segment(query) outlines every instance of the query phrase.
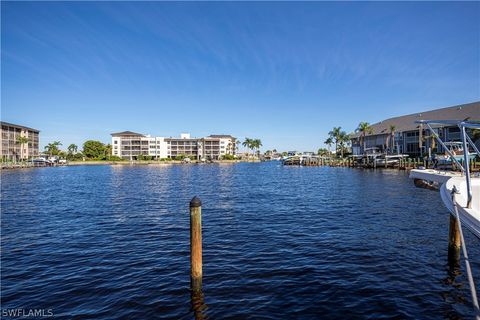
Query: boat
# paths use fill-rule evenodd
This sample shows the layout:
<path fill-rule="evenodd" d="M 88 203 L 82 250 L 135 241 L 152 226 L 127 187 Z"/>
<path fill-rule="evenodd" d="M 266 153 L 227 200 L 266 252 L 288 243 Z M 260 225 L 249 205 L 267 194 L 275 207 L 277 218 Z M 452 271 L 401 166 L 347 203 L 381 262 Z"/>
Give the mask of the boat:
<path fill-rule="evenodd" d="M 374 167 L 383 167 L 394 166 L 399 164 L 400 160 L 407 158 L 409 156 L 406 154 L 391 154 L 385 153 L 380 151 L 380 148 L 376 147 L 366 148 L 364 154 L 360 155 L 356 155 L 352 156 L 353 160 L 358 164 Z"/>
<path fill-rule="evenodd" d="M 47 165 L 55 163 L 54 162 L 50 160 L 43 157 L 38 157 L 40 158 L 36 158 L 32 159 L 32 162 L 35 164 L 43 164 Z"/>
<path fill-rule="evenodd" d="M 320 163 L 321 159 L 324 159 L 324 157 L 315 154 L 311 152 L 299 153 L 294 152 L 290 155 L 284 156 L 281 161 L 283 165 L 301 165 L 299 166 L 306 165 L 316 165 Z"/>
<path fill-rule="evenodd" d="M 389 155 L 387 154 L 383 154 L 374 159 L 375 162 L 376 160 L 376 166 L 379 167 L 385 167 L 398 165 L 401 159 L 402 160 L 409 157 L 405 154 Z"/>
<path fill-rule="evenodd" d="M 427 126 L 430 130 L 435 138 L 442 146 L 452 161 L 461 172 L 447 171 L 443 170 L 417 169 L 411 171 L 410 177 L 414 179 L 416 186 L 419 180 L 441 183 L 440 192 L 441 198 L 444 204 L 451 214 L 450 221 L 450 234 L 452 245 L 451 247 L 449 242 L 449 255 L 451 249 L 456 250 L 462 248 L 466 268 L 467 276 L 476 315 L 475 319 L 480 320 L 480 310 L 474 281 L 462 228 L 464 225 L 475 237 L 480 238 L 480 173 L 471 174 L 469 166 L 469 160 L 472 153 L 476 156 L 480 155 L 478 148 L 467 133 L 466 129 L 480 129 L 480 122 L 464 121 L 427 121 L 424 120 L 416 122 Z M 443 142 L 431 127 L 432 124 L 438 125 L 447 124 L 451 125 L 455 124 L 460 128 L 461 144 L 461 149 L 463 158 L 463 162 L 454 151 L 449 149 L 447 145 Z M 457 245 L 453 244 L 458 241 L 459 246 L 455 249 Z M 469 153 L 471 147 L 475 152 Z M 455 252 L 454 256 L 458 256 Z"/>
<path fill-rule="evenodd" d="M 455 200 L 462 225 L 466 226 L 476 237 L 480 238 L 480 176 L 471 176 L 469 187 L 465 177 L 454 177 L 450 179 L 445 183 L 444 183 L 440 189 L 440 194 L 443 202 L 449 211 L 454 215 L 453 198 L 453 194 L 455 194 Z M 470 193 L 468 189 L 468 188 L 470 188 Z"/>
<path fill-rule="evenodd" d="M 458 162 L 462 163 L 464 160 L 463 142 L 453 141 L 450 142 L 443 142 L 447 149 L 451 152 L 449 153 L 445 152 L 444 154 L 438 154 L 431 158 L 437 160 L 437 165 L 445 168 L 450 168 L 454 162 L 453 158 Z M 468 162 L 476 158 L 477 154 L 476 152 L 468 153 Z"/>
<path fill-rule="evenodd" d="M 439 189 L 442 201 L 451 214 L 455 216 L 457 211 L 461 223 L 477 237 L 480 238 L 480 173 L 471 174 L 469 166 L 469 160 L 476 156 L 480 155 L 478 148 L 473 142 L 466 131 L 467 128 L 476 129 L 480 129 L 480 122 L 464 121 L 438 121 L 422 120 L 416 122 L 427 126 L 430 130 L 436 139 L 443 147 L 448 155 L 449 159 L 459 168 L 460 172 L 455 172 L 450 170 L 426 169 L 415 169 L 410 172 L 410 178 L 414 179 L 415 185 L 420 186 L 422 180 L 428 185 L 435 183 L 440 185 Z M 460 128 L 462 146 L 460 147 L 458 142 L 452 143 L 443 142 L 431 127 L 432 124 L 439 125 L 446 124 L 450 125 L 455 124 Z M 470 148 L 475 151 L 470 153 Z M 460 153 L 456 154 L 455 150 Z"/>

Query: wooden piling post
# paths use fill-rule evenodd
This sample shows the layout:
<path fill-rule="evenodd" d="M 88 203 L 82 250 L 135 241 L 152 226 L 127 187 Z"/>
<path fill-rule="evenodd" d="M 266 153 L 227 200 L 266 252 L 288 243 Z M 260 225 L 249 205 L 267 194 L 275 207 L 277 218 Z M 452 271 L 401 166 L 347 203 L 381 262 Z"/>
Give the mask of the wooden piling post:
<path fill-rule="evenodd" d="M 190 202 L 190 249 L 191 271 L 191 288 L 193 291 L 197 291 L 201 290 L 202 286 L 202 237 L 201 214 L 201 200 L 195 196 Z"/>
<path fill-rule="evenodd" d="M 457 220 L 453 214 L 450 214 L 449 238 L 448 249 L 448 259 L 450 264 L 453 265 L 457 264 L 460 258 L 461 240 L 460 236 L 459 227 Z"/>

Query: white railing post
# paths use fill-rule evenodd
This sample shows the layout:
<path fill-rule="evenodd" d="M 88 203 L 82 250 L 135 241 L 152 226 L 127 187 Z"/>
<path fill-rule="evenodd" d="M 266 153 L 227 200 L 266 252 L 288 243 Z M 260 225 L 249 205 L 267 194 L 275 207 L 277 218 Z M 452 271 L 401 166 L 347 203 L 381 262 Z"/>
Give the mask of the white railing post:
<path fill-rule="evenodd" d="M 460 129 L 463 146 L 464 160 L 464 167 L 466 179 L 467 193 L 467 208 L 471 208 L 472 197 L 471 184 L 470 178 L 469 157 L 469 150 L 466 137 L 466 130 L 463 122 L 458 125 Z"/>

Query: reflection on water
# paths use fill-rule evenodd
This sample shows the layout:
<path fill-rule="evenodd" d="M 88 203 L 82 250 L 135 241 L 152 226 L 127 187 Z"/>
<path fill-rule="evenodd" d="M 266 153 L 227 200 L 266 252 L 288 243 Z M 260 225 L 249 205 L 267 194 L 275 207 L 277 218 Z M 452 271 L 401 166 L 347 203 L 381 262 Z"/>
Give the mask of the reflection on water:
<path fill-rule="evenodd" d="M 208 308 L 204 301 L 204 296 L 203 291 L 199 291 L 191 290 L 191 309 L 193 313 L 195 320 L 201 320 L 208 319 L 208 318 L 205 312 Z"/>
<path fill-rule="evenodd" d="M 345 168 L 285 167 L 273 162 L 225 165 L 99 166 L 44 168 L 2 172 L 1 208 L 2 212 L 1 298 L 2 308 L 35 307 L 52 308 L 57 318 L 141 319 L 159 317 L 180 319 L 255 318 L 394 318 L 427 319 L 472 317 L 472 311 L 467 281 L 459 263 L 447 264 L 448 217 L 437 193 L 415 188 L 404 172 L 355 170 Z M 189 225 L 188 204 L 193 195 L 199 195 L 203 203 L 203 293 L 189 292 Z M 478 279 L 480 251 L 476 239 L 466 232 L 474 275 Z"/>

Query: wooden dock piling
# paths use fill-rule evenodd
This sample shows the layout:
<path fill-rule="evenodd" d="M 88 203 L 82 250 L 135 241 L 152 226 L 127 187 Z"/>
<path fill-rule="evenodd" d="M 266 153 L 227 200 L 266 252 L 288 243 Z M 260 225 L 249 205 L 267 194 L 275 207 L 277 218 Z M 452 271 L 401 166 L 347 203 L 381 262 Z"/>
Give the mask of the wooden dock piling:
<path fill-rule="evenodd" d="M 191 271 L 191 289 L 194 291 L 200 291 L 202 287 L 202 237 L 201 214 L 201 200 L 195 196 L 190 202 L 190 249 Z"/>
<path fill-rule="evenodd" d="M 458 223 L 457 220 L 453 214 L 450 214 L 449 238 L 448 249 L 448 259 L 450 265 L 459 265 L 460 253 L 461 245 L 461 241 Z"/>

